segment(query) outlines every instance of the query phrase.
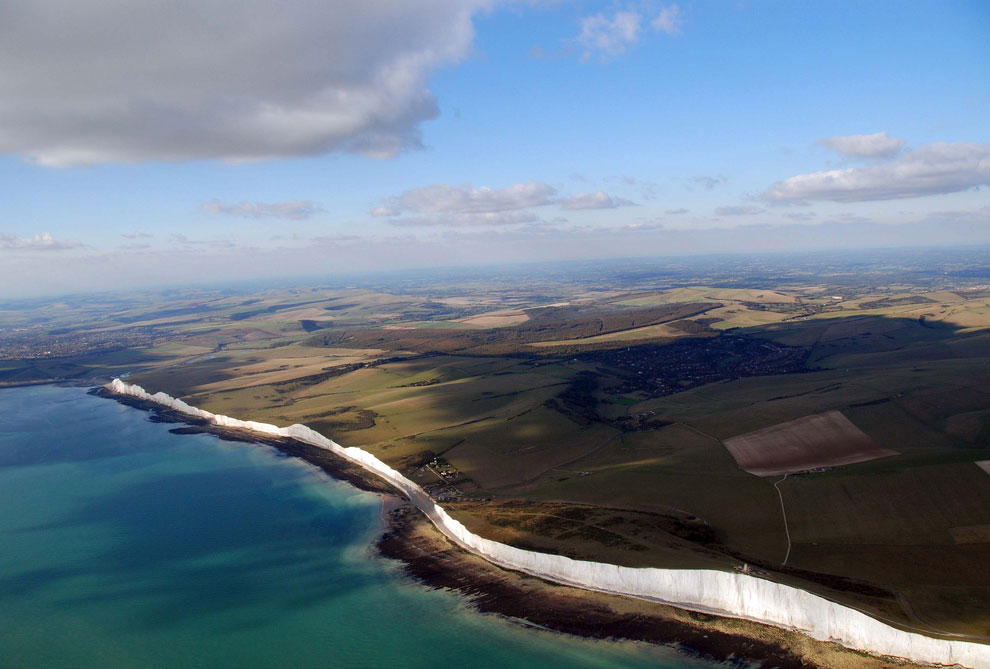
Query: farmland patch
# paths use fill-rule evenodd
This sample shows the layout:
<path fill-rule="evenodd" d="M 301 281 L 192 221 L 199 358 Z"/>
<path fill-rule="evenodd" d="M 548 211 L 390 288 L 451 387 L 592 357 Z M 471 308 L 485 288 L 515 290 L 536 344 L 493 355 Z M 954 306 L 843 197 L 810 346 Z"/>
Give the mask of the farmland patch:
<path fill-rule="evenodd" d="M 794 473 L 819 468 L 840 466 L 898 454 L 892 450 L 883 448 L 846 418 L 840 411 L 831 411 L 801 418 L 724 440 L 725 445 L 741 468 L 758 476 L 773 476 Z"/>

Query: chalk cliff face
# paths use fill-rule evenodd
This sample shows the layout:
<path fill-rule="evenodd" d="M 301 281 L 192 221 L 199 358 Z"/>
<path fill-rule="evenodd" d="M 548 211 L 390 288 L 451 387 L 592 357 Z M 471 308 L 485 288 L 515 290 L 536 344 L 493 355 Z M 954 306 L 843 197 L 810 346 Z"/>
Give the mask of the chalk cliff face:
<path fill-rule="evenodd" d="M 990 646 L 969 642 L 938 639 L 899 630 L 857 611 L 796 588 L 743 574 L 708 570 L 679 570 L 623 567 L 610 564 L 575 560 L 562 556 L 527 551 L 489 540 L 472 533 L 431 500 L 419 486 L 366 451 L 355 447 L 343 447 L 306 426 L 298 424 L 283 428 L 268 424 L 241 420 L 200 410 L 163 393 L 149 394 L 143 388 L 114 379 L 107 387 L 110 391 L 152 401 L 185 414 L 209 420 L 219 426 L 234 427 L 266 434 L 292 438 L 332 452 L 371 471 L 399 488 L 449 538 L 459 545 L 497 565 L 531 574 L 548 580 L 578 587 L 657 601 L 692 610 L 745 619 L 799 631 L 820 640 L 834 641 L 850 648 L 922 662 L 949 665 L 957 664 L 974 669 L 990 669 Z"/>

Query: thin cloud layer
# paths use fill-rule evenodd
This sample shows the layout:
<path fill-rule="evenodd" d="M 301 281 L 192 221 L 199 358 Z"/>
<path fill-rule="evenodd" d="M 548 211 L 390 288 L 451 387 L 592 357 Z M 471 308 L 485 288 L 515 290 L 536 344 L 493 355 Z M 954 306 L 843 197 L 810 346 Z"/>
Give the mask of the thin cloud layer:
<path fill-rule="evenodd" d="M 675 35 L 680 33 L 683 20 L 679 6 L 674 4 L 662 9 L 658 15 L 651 21 L 651 27 L 655 30 L 671 35 Z"/>
<path fill-rule="evenodd" d="M 503 225 L 539 222 L 540 218 L 533 212 L 533 208 L 555 205 L 565 210 L 602 210 L 636 205 L 631 201 L 610 195 L 603 191 L 582 193 L 569 197 L 557 197 L 557 189 L 541 181 L 513 184 L 505 188 L 475 187 L 468 183 L 459 185 L 437 184 L 406 191 L 400 195 L 388 198 L 382 204 L 369 210 L 373 216 L 392 218 L 392 225 L 414 227 L 445 226 L 461 227 Z"/>
<path fill-rule="evenodd" d="M 270 203 L 245 201 L 235 204 L 226 204 L 215 200 L 201 205 L 203 211 L 209 213 L 256 219 L 277 218 L 295 220 L 304 220 L 324 211 L 323 209 L 311 201 L 305 200 Z"/>
<path fill-rule="evenodd" d="M 513 211 L 474 213 L 459 213 L 425 217 L 400 218 L 390 221 L 392 225 L 403 227 L 468 227 L 513 225 L 538 222 L 540 218 L 531 211 L 523 210 Z"/>
<path fill-rule="evenodd" d="M 377 216 L 393 216 L 406 213 L 433 214 L 486 214 L 524 209 L 551 204 L 557 189 L 543 182 L 533 181 L 514 185 L 501 189 L 493 189 L 489 187 L 474 187 L 467 183 L 456 186 L 437 184 L 407 191 L 396 197 L 389 198 L 384 206 L 373 209 L 371 213 Z"/>
<path fill-rule="evenodd" d="M 626 206 L 633 206 L 635 203 L 625 199 L 611 196 L 607 193 L 603 191 L 597 191 L 595 192 L 583 193 L 563 200 L 559 203 L 564 210 L 586 210 L 613 209 Z"/>
<path fill-rule="evenodd" d="M 737 206 L 724 206 L 716 207 L 714 211 L 717 216 L 743 216 L 756 215 L 764 212 L 764 210 L 759 207 L 750 205 L 739 205 Z"/>
<path fill-rule="evenodd" d="M 689 179 L 689 182 L 702 187 L 706 190 L 712 190 L 717 186 L 726 182 L 727 178 L 721 175 L 715 176 L 703 175 L 699 175 Z"/>
<path fill-rule="evenodd" d="M 11 0 L 3 4 L 0 39 L 0 152 L 18 154 L 43 165 L 58 166 L 118 162 L 197 160 L 249 161 L 339 151 L 384 157 L 421 145 L 419 123 L 437 116 L 437 105 L 426 80 L 439 66 L 460 60 L 468 53 L 474 34 L 472 18 L 486 0 L 376 0 L 326 3 L 315 0 L 285 0 L 280 3 L 246 0 L 235 7 L 224 3 L 168 3 L 140 0 L 127 3 L 82 3 L 71 0 Z"/>
<path fill-rule="evenodd" d="M 973 143 L 933 143 L 902 155 L 895 160 L 886 163 L 864 167 L 822 171 L 800 175 L 775 183 L 763 194 L 763 198 L 771 202 L 813 201 L 855 202 L 900 199 L 958 192 L 990 184 L 990 145 Z"/>
<path fill-rule="evenodd" d="M 82 243 L 74 240 L 63 241 L 54 239 L 50 233 L 44 232 L 28 238 L 22 238 L 12 235 L 8 235 L 0 234 L 0 250 L 30 250 L 53 251 L 64 250 L 83 247 Z"/>
<path fill-rule="evenodd" d="M 906 143 L 906 139 L 890 137 L 885 130 L 879 133 L 831 137 L 819 140 L 820 144 L 836 152 L 848 157 L 859 158 L 891 158 L 898 154 Z"/>

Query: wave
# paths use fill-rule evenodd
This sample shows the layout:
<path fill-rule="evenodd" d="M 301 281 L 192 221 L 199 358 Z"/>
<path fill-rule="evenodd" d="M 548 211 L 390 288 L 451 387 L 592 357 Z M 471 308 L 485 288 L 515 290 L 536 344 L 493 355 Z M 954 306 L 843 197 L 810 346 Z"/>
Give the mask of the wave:
<path fill-rule="evenodd" d="M 218 426 L 242 429 L 264 434 L 294 439 L 329 451 L 381 477 L 403 492 L 444 535 L 465 549 L 499 566 L 529 574 L 546 580 L 580 588 L 645 599 L 695 611 L 742 619 L 798 631 L 819 640 L 836 642 L 851 649 L 927 663 L 990 669 L 990 646 L 978 643 L 934 638 L 897 629 L 860 612 L 797 588 L 745 574 L 711 570 L 632 568 L 519 549 L 475 535 L 431 499 L 422 488 L 362 448 L 342 446 L 302 424 L 281 427 L 219 415 L 193 407 L 162 392 L 150 394 L 140 387 L 115 379 L 105 387 L 112 392 L 154 402 L 190 416 L 205 419 Z"/>

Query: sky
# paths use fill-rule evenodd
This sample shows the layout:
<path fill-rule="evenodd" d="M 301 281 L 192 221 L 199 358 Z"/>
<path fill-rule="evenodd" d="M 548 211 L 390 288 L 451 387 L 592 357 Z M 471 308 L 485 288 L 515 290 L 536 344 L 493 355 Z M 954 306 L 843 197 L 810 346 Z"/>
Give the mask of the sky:
<path fill-rule="evenodd" d="M 990 243 L 990 2 L 699 1 L 321 0 L 158 2 L 147 0 L 7 0 L 0 8 L 0 296 L 10 298 L 152 285 L 422 267 L 703 253 Z"/>

